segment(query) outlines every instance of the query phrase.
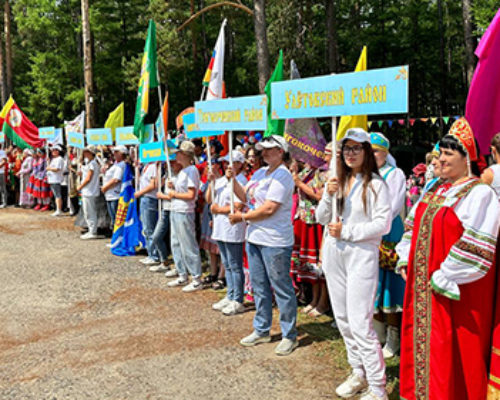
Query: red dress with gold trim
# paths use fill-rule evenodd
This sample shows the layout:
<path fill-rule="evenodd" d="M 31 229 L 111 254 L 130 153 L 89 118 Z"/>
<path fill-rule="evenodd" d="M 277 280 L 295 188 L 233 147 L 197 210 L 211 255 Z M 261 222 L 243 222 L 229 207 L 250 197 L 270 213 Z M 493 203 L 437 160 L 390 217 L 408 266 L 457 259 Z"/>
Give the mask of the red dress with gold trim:
<path fill-rule="evenodd" d="M 403 312 L 400 373 L 400 395 L 402 399 L 462 400 L 460 399 L 481 400 L 486 398 L 492 322 L 494 308 L 493 301 L 495 293 L 495 274 L 493 263 L 498 222 L 491 219 L 498 219 L 498 203 L 489 187 L 482 186 L 476 178 L 454 187 L 441 185 L 436 190 L 426 194 L 407 219 L 406 232 L 402 242 L 397 248 L 401 265 L 407 264 L 407 282 Z"/>

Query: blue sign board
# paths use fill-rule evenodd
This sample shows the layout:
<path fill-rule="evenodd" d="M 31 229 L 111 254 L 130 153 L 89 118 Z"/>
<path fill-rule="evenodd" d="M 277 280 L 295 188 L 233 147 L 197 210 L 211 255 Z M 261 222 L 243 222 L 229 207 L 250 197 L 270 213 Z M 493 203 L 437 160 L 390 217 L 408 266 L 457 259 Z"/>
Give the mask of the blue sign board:
<path fill-rule="evenodd" d="M 39 137 L 42 139 L 53 140 L 55 136 L 55 127 L 40 127 L 38 131 L 39 131 Z"/>
<path fill-rule="evenodd" d="M 265 130 L 267 125 L 267 96 L 263 95 L 252 96 L 206 101 L 195 102 L 195 107 L 196 129 L 204 131 L 236 131 L 259 130 Z"/>
<path fill-rule="evenodd" d="M 94 129 L 87 129 L 86 132 L 87 143 L 94 145 L 112 145 L 113 143 L 111 129 L 109 128 L 96 128 Z"/>
<path fill-rule="evenodd" d="M 5 141 L 5 135 L 1 130 L 0 132 L 0 143 L 4 143 Z"/>
<path fill-rule="evenodd" d="M 85 146 L 84 136 L 82 133 L 69 131 L 67 135 L 68 146 L 83 149 Z"/>
<path fill-rule="evenodd" d="M 116 134 L 116 144 L 119 145 L 136 145 L 140 144 L 138 139 L 134 134 L 134 126 L 126 126 L 124 127 L 118 127 L 115 132 Z"/>
<path fill-rule="evenodd" d="M 159 161 L 162 162 L 166 160 L 164 149 L 164 144 L 162 140 L 158 142 L 145 143 L 139 145 L 139 159 L 141 163 L 145 164 Z M 176 148 L 175 142 L 171 140 L 167 140 L 167 148 Z M 175 154 L 169 154 L 169 159 L 171 160 L 175 159 Z"/>
<path fill-rule="evenodd" d="M 204 131 L 198 129 L 195 119 L 195 113 L 184 114 L 183 119 L 183 123 L 185 132 L 188 139 L 193 139 L 205 137 L 216 136 L 222 135 L 226 132 L 222 131 Z"/>
<path fill-rule="evenodd" d="M 399 66 L 389 68 L 377 69 L 359 72 L 355 72 L 276 82 L 271 84 L 271 115 L 273 119 L 308 118 L 354 115 L 394 114 L 408 112 L 409 73 L 409 66 Z"/>

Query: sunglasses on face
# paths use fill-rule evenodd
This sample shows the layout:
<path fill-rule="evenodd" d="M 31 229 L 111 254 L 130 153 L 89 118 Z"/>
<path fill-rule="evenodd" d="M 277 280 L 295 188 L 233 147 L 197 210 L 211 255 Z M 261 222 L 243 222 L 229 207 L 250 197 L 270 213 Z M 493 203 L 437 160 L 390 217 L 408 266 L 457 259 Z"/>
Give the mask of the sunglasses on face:
<path fill-rule="evenodd" d="M 361 145 L 356 145 L 352 146 L 344 146 L 342 150 L 344 155 L 352 154 L 355 155 L 359 155 L 363 149 L 363 146 Z"/>

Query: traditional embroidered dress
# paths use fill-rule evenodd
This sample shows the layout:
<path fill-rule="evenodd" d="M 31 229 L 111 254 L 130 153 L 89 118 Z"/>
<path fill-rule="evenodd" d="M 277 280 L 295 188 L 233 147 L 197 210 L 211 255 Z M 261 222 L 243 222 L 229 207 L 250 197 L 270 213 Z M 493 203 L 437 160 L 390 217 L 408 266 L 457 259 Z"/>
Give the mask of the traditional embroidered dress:
<path fill-rule="evenodd" d="M 420 399 L 443 400 L 484 399 L 486 395 L 495 285 L 494 256 L 497 239 L 499 206 L 493 190 L 475 178 L 471 178 L 454 186 L 444 184 L 428 191 L 409 215 L 405 224 L 405 234 L 396 249 L 399 256 L 398 268 L 407 265 L 407 277 L 402 326 L 400 376 L 400 397 L 407 400 Z"/>
<path fill-rule="evenodd" d="M 19 205 L 24 206 L 33 206 L 33 199 L 32 195 L 27 192 L 28 185 L 30 177 L 33 167 L 33 157 L 28 154 L 22 163 L 20 170 L 20 192 Z"/>
<path fill-rule="evenodd" d="M 379 274 L 379 281 L 376 298 L 375 305 L 376 312 L 381 311 L 388 313 L 398 312 L 402 311 L 405 287 L 405 283 L 401 276 L 393 271 L 397 262 L 397 255 L 394 249 L 403 236 L 404 228 L 400 213 L 404 206 L 406 193 L 406 181 L 404 172 L 400 169 L 387 163 L 378 171 L 388 185 L 391 200 L 392 218 L 392 222 L 391 231 L 382 238 L 382 242 L 380 247 Z"/>
<path fill-rule="evenodd" d="M 295 240 L 292 255 L 292 259 L 290 273 L 295 283 L 303 282 L 313 284 L 317 283 L 322 274 L 319 268 L 320 255 L 323 233 L 323 229 L 322 225 L 316 222 L 316 208 L 318 201 L 311 199 L 300 190 L 298 193 L 298 206 L 296 210 L 293 223 Z M 319 191 L 323 187 L 326 180 L 326 171 L 321 171 L 307 167 L 302 170 L 299 175 L 300 179 L 315 191 Z"/>

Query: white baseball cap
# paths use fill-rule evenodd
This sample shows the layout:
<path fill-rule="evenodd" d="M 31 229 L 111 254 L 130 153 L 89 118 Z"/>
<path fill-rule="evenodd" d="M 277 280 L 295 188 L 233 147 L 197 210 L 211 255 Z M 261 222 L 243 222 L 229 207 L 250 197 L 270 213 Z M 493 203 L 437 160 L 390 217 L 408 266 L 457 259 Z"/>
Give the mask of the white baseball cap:
<path fill-rule="evenodd" d="M 288 145 L 284 137 L 276 135 L 272 135 L 265 138 L 261 141 L 257 143 L 255 147 L 258 151 L 262 151 L 264 149 L 268 149 L 276 147 L 280 148 L 286 152 L 288 152 Z"/>
<path fill-rule="evenodd" d="M 346 135 L 342 138 L 341 143 L 345 142 L 347 140 L 351 140 L 356 142 L 361 143 L 367 142 L 370 143 L 370 136 L 364 129 L 360 128 L 351 128 L 347 130 Z"/>
<path fill-rule="evenodd" d="M 51 150 L 55 150 L 62 151 L 62 148 L 58 145 L 54 145 L 51 149 Z"/>
<path fill-rule="evenodd" d="M 232 153 L 233 162 L 238 162 L 243 163 L 245 162 L 245 158 L 243 154 L 239 151 L 237 150 L 233 150 Z M 223 161 L 230 162 L 230 158 L 229 153 L 225 156 L 220 158 L 219 161 Z"/>
<path fill-rule="evenodd" d="M 123 145 L 118 145 L 113 148 L 113 152 L 119 152 L 123 154 L 128 155 L 129 152 L 128 151 L 127 147 Z"/>
<path fill-rule="evenodd" d="M 88 145 L 82 150 L 84 151 L 91 152 L 89 153 L 96 154 L 97 151 L 96 146 L 92 145 Z"/>

